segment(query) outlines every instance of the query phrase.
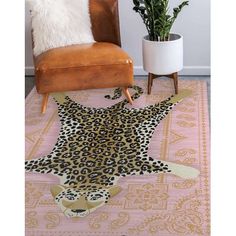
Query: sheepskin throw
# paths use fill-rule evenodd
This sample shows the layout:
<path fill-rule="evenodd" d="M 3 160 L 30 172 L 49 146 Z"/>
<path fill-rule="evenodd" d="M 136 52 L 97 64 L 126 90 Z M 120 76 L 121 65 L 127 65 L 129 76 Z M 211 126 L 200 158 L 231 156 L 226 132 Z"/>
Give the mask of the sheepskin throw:
<path fill-rule="evenodd" d="M 94 40 L 91 28 L 91 22 L 89 12 L 89 0 L 26 0 L 29 5 L 31 13 L 33 34 L 34 42 L 34 47 L 33 51 L 35 56 L 37 56 L 42 53 L 50 49 L 65 46 L 76 44 L 86 43 L 90 43 L 94 42 Z"/>

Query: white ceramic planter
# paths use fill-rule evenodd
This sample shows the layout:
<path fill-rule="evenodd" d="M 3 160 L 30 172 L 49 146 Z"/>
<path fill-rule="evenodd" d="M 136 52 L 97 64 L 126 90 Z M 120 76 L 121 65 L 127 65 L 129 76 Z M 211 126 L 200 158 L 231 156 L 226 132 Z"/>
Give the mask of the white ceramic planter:
<path fill-rule="evenodd" d="M 144 70 L 150 73 L 158 75 L 164 75 L 171 74 L 175 72 L 178 72 L 183 69 L 183 38 L 181 35 L 175 34 L 170 34 L 170 41 L 165 41 L 161 42 L 157 41 L 151 41 L 149 40 L 149 36 L 145 36 L 143 39 L 143 44 L 142 42 L 143 50 L 143 64 Z"/>

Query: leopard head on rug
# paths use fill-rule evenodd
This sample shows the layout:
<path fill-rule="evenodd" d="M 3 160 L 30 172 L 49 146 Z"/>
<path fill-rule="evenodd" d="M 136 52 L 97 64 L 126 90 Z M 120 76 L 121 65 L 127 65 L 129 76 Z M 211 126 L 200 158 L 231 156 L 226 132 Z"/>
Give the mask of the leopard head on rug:
<path fill-rule="evenodd" d="M 51 187 L 51 193 L 61 210 L 66 216 L 71 217 L 84 217 L 94 211 L 108 202 L 109 198 L 114 196 L 121 191 L 121 187 L 115 186 L 105 188 L 101 186 L 93 185 L 89 186 L 83 186 L 67 187 L 60 185 L 55 185 Z"/>

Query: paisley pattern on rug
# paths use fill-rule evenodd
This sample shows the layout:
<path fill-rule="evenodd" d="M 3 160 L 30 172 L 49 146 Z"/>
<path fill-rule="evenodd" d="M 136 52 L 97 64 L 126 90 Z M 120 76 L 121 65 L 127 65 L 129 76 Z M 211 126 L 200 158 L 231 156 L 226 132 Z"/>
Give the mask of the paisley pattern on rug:
<path fill-rule="evenodd" d="M 51 189 L 52 195 L 64 214 L 69 217 L 85 217 L 108 202 L 111 197 L 116 195 L 121 191 L 121 187 L 117 185 L 117 181 L 122 177 L 134 175 L 147 175 L 161 173 L 170 173 L 183 178 L 188 179 L 196 178 L 200 174 L 198 170 L 191 167 L 155 159 L 148 155 L 148 147 L 154 131 L 157 126 L 173 108 L 178 103 L 185 97 L 189 95 L 188 91 L 183 91 L 179 94 L 171 97 L 157 104 L 148 106 L 144 108 L 126 108 L 128 101 L 124 100 L 108 108 L 90 108 L 77 103 L 64 94 L 52 94 L 58 106 L 58 112 L 61 124 L 61 129 L 57 142 L 50 154 L 37 159 L 27 160 L 25 167 L 27 172 L 43 173 L 46 174 L 50 173 L 60 178 L 60 185 L 54 185 Z M 133 100 L 138 99 L 143 92 L 141 87 L 135 86 L 133 88 L 136 92 L 132 97 Z M 121 95 L 121 90 L 116 88 L 114 97 L 106 96 L 109 99 L 118 99 Z"/>

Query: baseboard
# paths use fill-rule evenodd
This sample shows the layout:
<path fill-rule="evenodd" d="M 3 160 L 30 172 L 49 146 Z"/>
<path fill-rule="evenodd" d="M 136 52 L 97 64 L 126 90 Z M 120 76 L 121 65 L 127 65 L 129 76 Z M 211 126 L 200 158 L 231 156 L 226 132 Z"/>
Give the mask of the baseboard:
<path fill-rule="evenodd" d="M 211 74 L 211 70 L 209 66 L 185 66 L 183 70 L 180 73 L 179 71 L 179 75 L 183 75 L 198 76 L 209 76 Z M 147 75 L 147 72 L 144 71 L 142 66 L 134 66 L 134 74 L 137 75 Z M 28 67 L 25 67 L 25 75 L 28 76 L 33 76 L 34 74 L 34 68 L 30 66 L 26 66 Z"/>
<path fill-rule="evenodd" d="M 32 66 L 26 66 L 25 69 L 25 75 L 28 76 L 34 76 L 34 67 Z"/>
<path fill-rule="evenodd" d="M 181 72 L 179 72 L 179 75 L 183 75 L 188 76 L 186 75 L 193 76 L 210 76 L 211 72 L 211 68 L 208 66 L 185 66 Z M 134 66 L 134 74 L 137 75 L 147 75 L 147 72 L 144 71 L 142 66 Z"/>

